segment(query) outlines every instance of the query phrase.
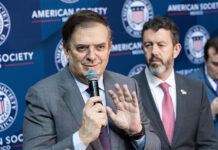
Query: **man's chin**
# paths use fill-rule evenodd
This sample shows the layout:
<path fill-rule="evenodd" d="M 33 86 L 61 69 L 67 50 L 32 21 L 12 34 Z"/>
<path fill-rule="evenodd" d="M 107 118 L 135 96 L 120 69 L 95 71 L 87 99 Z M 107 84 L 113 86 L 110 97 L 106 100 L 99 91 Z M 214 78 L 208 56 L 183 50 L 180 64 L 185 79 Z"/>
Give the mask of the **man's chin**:
<path fill-rule="evenodd" d="M 165 68 L 161 66 L 162 67 L 157 66 L 157 65 L 153 66 L 149 66 L 149 69 L 152 74 L 156 76 L 159 76 L 165 72 L 167 70 Z"/>

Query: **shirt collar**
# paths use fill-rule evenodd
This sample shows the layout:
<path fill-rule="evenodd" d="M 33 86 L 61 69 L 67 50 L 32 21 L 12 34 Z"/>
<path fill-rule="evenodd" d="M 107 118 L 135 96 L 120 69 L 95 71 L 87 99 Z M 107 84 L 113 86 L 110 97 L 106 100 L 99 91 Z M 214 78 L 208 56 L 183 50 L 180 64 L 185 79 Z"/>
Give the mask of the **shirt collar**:
<path fill-rule="evenodd" d="M 152 74 L 148 68 L 149 67 L 146 67 L 145 72 L 146 78 L 147 76 L 148 83 L 151 88 L 156 88 L 154 87 L 160 86 L 158 85 L 164 82 L 168 83 L 170 86 L 171 87 L 175 89 L 176 85 L 175 87 L 175 75 L 174 70 L 173 70 L 168 78 L 164 81 L 157 77 Z"/>
<path fill-rule="evenodd" d="M 81 93 L 85 91 L 86 91 L 86 90 L 88 87 L 89 86 L 85 84 L 80 81 L 71 73 L 73 77 L 74 78 L 77 85 L 78 86 Z M 103 74 L 99 79 L 98 82 L 99 89 L 103 90 L 104 91 Z"/>
<path fill-rule="evenodd" d="M 212 79 L 208 73 L 206 63 L 204 66 L 205 70 L 205 74 L 209 82 L 215 91 L 216 91 L 216 84 L 214 80 Z"/>

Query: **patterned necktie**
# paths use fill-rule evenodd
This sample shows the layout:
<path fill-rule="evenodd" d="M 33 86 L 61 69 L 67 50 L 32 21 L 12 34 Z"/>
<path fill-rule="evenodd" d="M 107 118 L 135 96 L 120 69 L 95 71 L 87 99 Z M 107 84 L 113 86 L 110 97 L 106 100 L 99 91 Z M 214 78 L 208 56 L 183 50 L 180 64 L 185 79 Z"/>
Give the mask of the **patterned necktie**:
<path fill-rule="evenodd" d="M 106 127 L 102 127 L 99 137 L 101 144 L 103 148 L 103 150 L 111 150 L 110 141 L 108 132 L 107 127 L 106 125 Z M 90 88 L 86 89 L 86 91 L 90 96 L 90 90 L 89 89 Z"/>
<path fill-rule="evenodd" d="M 216 80 L 214 80 L 216 84 L 216 93 L 218 97 L 218 79 Z"/>
<path fill-rule="evenodd" d="M 111 150 L 109 137 L 107 129 L 107 127 L 102 127 L 99 137 L 101 143 L 103 148 L 103 150 Z"/>
<path fill-rule="evenodd" d="M 172 143 L 172 140 L 173 136 L 175 123 L 174 112 L 173 105 L 171 97 L 169 93 L 169 85 L 166 83 L 162 83 L 158 86 L 160 86 L 164 93 L 164 95 L 162 105 L 162 121 L 165 131 L 166 134 L 169 142 L 171 146 Z"/>

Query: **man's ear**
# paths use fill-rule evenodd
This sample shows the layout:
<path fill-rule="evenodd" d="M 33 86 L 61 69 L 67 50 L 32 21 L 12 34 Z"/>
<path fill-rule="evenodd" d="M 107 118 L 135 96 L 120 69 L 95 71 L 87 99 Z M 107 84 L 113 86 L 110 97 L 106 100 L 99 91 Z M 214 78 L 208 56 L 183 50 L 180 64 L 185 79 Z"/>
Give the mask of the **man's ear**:
<path fill-rule="evenodd" d="M 109 53 L 110 53 L 112 46 L 112 41 L 109 42 L 109 48 L 108 46 Z"/>
<path fill-rule="evenodd" d="M 174 47 L 173 51 L 173 55 L 174 59 L 177 58 L 182 48 L 181 44 L 179 43 L 177 43 Z"/>
<path fill-rule="evenodd" d="M 66 46 L 67 45 L 63 45 L 63 49 L 65 54 L 68 60 L 69 56 L 69 51 Z"/>

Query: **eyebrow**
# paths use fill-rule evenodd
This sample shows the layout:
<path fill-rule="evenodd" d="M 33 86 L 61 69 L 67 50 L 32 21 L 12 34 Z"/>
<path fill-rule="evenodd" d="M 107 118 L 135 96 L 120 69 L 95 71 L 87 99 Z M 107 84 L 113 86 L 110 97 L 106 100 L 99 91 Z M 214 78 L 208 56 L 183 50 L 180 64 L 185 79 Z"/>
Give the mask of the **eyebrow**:
<path fill-rule="evenodd" d="M 153 44 L 154 42 L 151 42 L 151 41 L 146 41 L 142 43 L 145 44 L 149 43 L 149 44 Z M 160 43 L 168 43 L 164 41 L 159 41 L 159 42 L 157 42 L 157 44 L 160 44 Z M 156 43 L 156 42 L 155 43 Z"/>
<path fill-rule="evenodd" d="M 88 44 L 75 44 L 75 46 L 91 46 Z M 106 43 L 104 41 L 103 43 L 98 43 L 93 45 L 105 45 Z"/>
<path fill-rule="evenodd" d="M 216 62 L 212 61 L 212 62 L 214 65 L 218 65 L 218 62 Z"/>

